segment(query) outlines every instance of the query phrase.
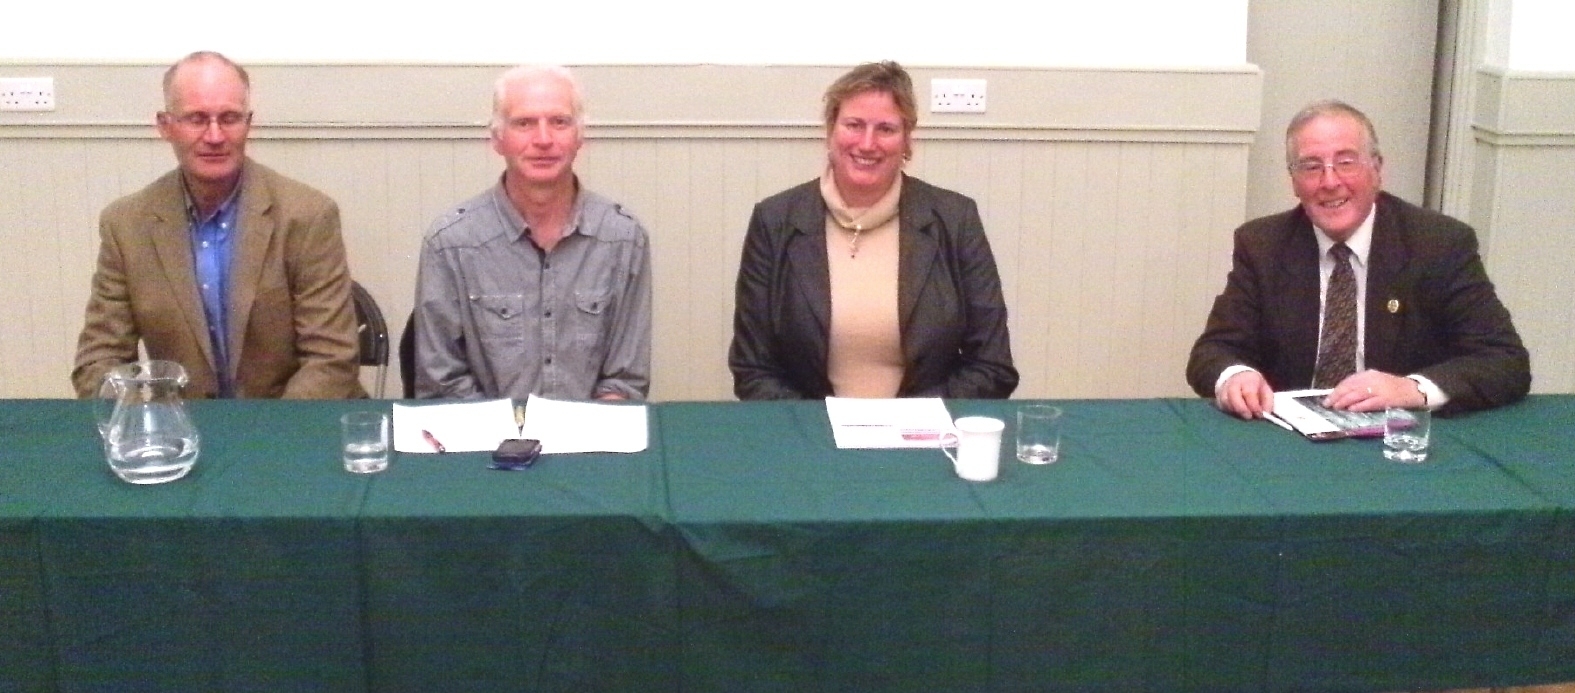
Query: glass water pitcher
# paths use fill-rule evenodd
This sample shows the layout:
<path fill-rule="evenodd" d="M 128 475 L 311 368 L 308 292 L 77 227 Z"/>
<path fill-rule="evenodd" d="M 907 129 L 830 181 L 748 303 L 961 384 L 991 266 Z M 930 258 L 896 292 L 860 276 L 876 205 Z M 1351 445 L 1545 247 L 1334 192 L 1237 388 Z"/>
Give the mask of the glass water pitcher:
<path fill-rule="evenodd" d="M 181 399 L 181 391 L 189 378 L 180 363 L 158 360 L 146 360 L 118 366 L 105 373 L 100 387 L 98 421 L 109 466 L 120 479 L 135 484 L 158 484 L 179 479 L 190 471 L 199 454 L 200 437 Z"/>

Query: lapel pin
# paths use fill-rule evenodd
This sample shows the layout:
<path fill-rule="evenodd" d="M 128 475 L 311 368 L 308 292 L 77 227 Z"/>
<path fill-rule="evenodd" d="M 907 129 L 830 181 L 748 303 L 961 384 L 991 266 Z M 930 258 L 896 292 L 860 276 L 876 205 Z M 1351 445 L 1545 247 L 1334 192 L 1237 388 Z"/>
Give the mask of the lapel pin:
<path fill-rule="evenodd" d="M 1396 314 L 1399 312 L 1401 305 L 1399 299 L 1392 298 L 1388 300 L 1386 306 L 1387 312 L 1391 314 Z"/>

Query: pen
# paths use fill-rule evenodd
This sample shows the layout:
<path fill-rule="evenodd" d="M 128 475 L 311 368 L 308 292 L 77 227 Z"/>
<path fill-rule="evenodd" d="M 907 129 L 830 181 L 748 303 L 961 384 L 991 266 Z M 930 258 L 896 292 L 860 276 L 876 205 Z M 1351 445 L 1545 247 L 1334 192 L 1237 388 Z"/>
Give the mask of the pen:
<path fill-rule="evenodd" d="M 517 405 L 514 409 L 515 422 L 516 422 L 518 428 L 519 436 L 523 439 L 523 430 L 525 423 L 525 410 L 524 406 Z"/>
<path fill-rule="evenodd" d="M 421 432 L 424 439 L 435 449 L 437 453 L 445 453 L 446 449 L 440 441 L 431 433 L 427 430 L 423 429 Z"/>

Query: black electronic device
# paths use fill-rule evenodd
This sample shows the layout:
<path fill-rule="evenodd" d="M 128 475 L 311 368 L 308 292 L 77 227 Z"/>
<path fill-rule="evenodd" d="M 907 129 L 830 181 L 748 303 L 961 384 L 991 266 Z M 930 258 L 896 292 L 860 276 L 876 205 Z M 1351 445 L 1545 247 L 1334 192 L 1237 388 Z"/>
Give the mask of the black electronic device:
<path fill-rule="evenodd" d="M 504 439 L 492 454 L 492 469 L 512 471 L 528 468 L 537 461 L 541 452 L 541 444 L 539 440 L 533 439 Z"/>

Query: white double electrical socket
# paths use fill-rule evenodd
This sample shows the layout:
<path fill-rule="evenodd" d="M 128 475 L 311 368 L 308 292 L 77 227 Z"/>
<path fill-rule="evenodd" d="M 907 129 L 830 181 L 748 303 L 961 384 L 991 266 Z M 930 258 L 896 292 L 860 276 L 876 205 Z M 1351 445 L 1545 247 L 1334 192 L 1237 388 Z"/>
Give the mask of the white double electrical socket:
<path fill-rule="evenodd" d="M 55 95 L 53 77 L 0 77 L 0 111 L 55 111 Z"/>
<path fill-rule="evenodd" d="M 987 79 L 958 79 L 936 78 L 931 80 L 930 113 L 986 113 L 986 95 Z"/>

